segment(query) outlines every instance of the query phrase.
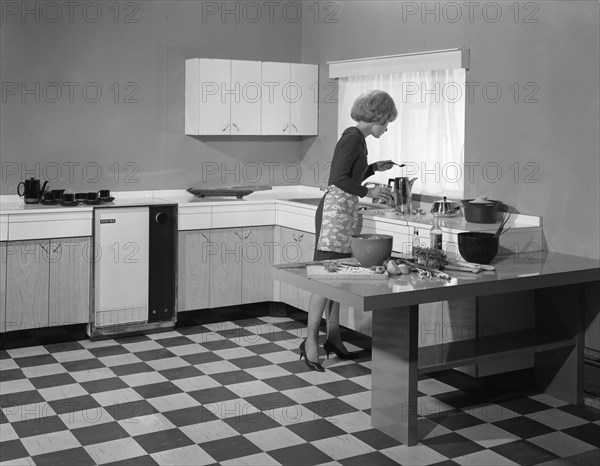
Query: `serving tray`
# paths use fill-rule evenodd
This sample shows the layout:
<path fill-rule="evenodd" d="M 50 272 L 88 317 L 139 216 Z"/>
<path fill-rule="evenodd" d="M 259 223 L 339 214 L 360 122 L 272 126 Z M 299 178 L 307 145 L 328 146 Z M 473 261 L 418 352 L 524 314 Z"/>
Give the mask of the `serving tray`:
<path fill-rule="evenodd" d="M 257 191 L 270 190 L 272 186 L 234 186 L 230 187 L 204 188 L 188 188 L 187 191 L 199 197 L 228 197 L 232 196 L 240 199 L 247 195 Z"/>

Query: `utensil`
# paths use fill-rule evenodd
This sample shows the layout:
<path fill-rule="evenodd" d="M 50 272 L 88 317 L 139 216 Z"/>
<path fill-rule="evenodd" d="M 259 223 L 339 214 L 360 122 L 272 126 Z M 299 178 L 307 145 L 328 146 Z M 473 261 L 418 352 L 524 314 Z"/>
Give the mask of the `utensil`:
<path fill-rule="evenodd" d="M 24 197 L 24 202 L 27 204 L 33 204 L 38 203 L 42 200 L 45 190 L 48 181 L 45 181 L 40 187 L 41 181 L 32 177 L 31 178 L 19 183 L 17 187 L 17 193 L 20 197 Z M 23 192 L 19 189 L 23 186 Z"/>
<path fill-rule="evenodd" d="M 502 204 L 502 201 L 490 200 L 484 197 L 479 197 L 474 199 L 466 199 L 462 201 L 464 212 L 465 221 L 472 223 L 496 223 L 498 220 L 499 209 Z"/>
<path fill-rule="evenodd" d="M 388 184 L 392 189 L 392 198 L 393 196 L 395 210 L 401 213 L 410 213 L 412 206 L 412 186 L 417 179 L 417 178 L 410 179 L 407 177 L 397 177 L 388 179 Z"/>
<path fill-rule="evenodd" d="M 497 230 L 494 236 L 497 237 L 509 230 L 510 230 L 511 226 L 506 229 L 504 229 L 504 227 L 508 221 L 512 213 L 512 211 L 508 210 L 510 211 L 505 212 L 503 216 L 503 218 L 500 225 Z"/>
<path fill-rule="evenodd" d="M 460 212 L 460 208 L 456 202 L 452 201 L 448 201 L 445 195 L 442 200 L 438 200 L 434 202 L 431 208 L 431 213 L 436 216 L 443 217 L 452 217 L 456 215 Z"/>

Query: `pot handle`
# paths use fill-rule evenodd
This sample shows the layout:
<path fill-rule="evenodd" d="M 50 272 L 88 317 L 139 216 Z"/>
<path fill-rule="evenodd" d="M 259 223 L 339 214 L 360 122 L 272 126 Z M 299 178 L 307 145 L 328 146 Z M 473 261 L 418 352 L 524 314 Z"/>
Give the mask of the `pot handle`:
<path fill-rule="evenodd" d="M 25 186 L 24 182 L 20 182 L 17 187 L 17 192 L 18 196 L 23 197 L 24 195 L 25 190 Z M 22 185 L 23 189 L 23 193 L 19 192 L 19 190 Z"/>

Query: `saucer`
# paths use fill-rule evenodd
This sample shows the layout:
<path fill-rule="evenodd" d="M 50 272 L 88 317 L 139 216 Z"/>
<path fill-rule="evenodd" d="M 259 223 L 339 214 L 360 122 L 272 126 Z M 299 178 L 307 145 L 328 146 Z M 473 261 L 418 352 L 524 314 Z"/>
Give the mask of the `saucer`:
<path fill-rule="evenodd" d="M 63 206 L 77 206 L 78 204 L 78 202 L 76 201 L 62 201 L 61 199 L 60 204 Z"/>
<path fill-rule="evenodd" d="M 40 204 L 43 205 L 56 205 L 58 204 L 58 200 L 40 200 Z"/>
<path fill-rule="evenodd" d="M 84 203 L 88 205 L 97 205 L 101 203 L 102 201 L 99 199 L 95 199 L 97 200 L 85 200 Z"/>
<path fill-rule="evenodd" d="M 101 198 L 99 199 L 103 202 L 111 202 L 116 198 L 112 197 L 103 197 L 105 198 Z"/>

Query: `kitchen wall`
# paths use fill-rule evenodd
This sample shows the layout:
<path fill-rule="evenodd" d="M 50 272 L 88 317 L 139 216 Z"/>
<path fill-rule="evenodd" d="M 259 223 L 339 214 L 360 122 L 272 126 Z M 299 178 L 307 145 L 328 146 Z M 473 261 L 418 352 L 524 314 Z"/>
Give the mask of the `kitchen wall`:
<path fill-rule="evenodd" d="M 2 2 L 0 25 L 0 73 L 2 85 L 0 122 L 1 194 L 14 194 L 19 181 L 31 176 L 52 180 L 50 185 L 76 190 L 94 190 L 106 187 L 115 190 L 180 189 L 188 186 L 256 183 L 283 184 L 296 178 L 294 170 L 284 171 L 286 164 L 298 164 L 301 157 L 300 138 L 196 138 L 184 135 L 184 59 L 196 57 L 298 62 L 301 56 L 301 17 L 296 18 L 295 9 L 250 9 L 241 2 L 160 1 L 108 2 L 29 2 Z M 261 170 L 243 170 L 245 162 L 258 163 Z"/>
<path fill-rule="evenodd" d="M 543 216 L 547 249 L 600 258 L 598 87 L 598 3 L 593 1 L 513 2 L 397 2 L 385 1 L 303 2 L 300 17 L 297 2 L 216 2 L 184 1 L 92 2 L 29 2 L 2 2 L 0 25 L 0 55 L 1 99 L 0 120 L 1 194 L 14 194 L 17 183 L 29 175 L 52 180 L 54 186 L 81 189 L 106 187 L 116 190 L 182 188 L 187 186 L 250 183 L 325 185 L 328 173 L 327 166 L 336 142 L 337 99 L 335 82 L 328 79 L 327 61 L 459 47 L 471 49 L 471 67 L 467 75 L 472 92 L 468 95 L 465 158 L 472 168 L 465 181 L 467 196 L 486 194 L 513 206 L 520 212 Z M 184 59 L 192 57 L 206 57 L 319 63 L 321 82 L 318 138 L 248 138 L 192 137 L 183 135 Z M 261 172 L 243 170 L 246 162 L 259 163 Z"/>
<path fill-rule="evenodd" d="M 599 10 L 598 3 L 590 1 L 512 2 L 456 2 L 419 2 L 349 1 L 332 3 L 329 19 L 304 18 L 302 34 L 302 61 L 320 63 L 321 90 L 319 138 L 305 149 L 304 166 L 310 167 L 329 158 L 338 136 L 336 126 L 337 108 L 335 95 L 331 95 L 326 61 L 340 60 L 461 47 L 470 48 L 470 69 L 466 74 L 472 93 L 467 95 L 465 159 L 474 170 L 465 177 L 466 196 L 484 195 L 501 200 L 522 212 L 543 216 L 546 245 L 549 250 L 596 258 L 600 257 L 600 222 L 598 201 L 600 194 L 599 115 Z M 434 167 L 425 167 L 433 173 L 444 174 Z"/>

